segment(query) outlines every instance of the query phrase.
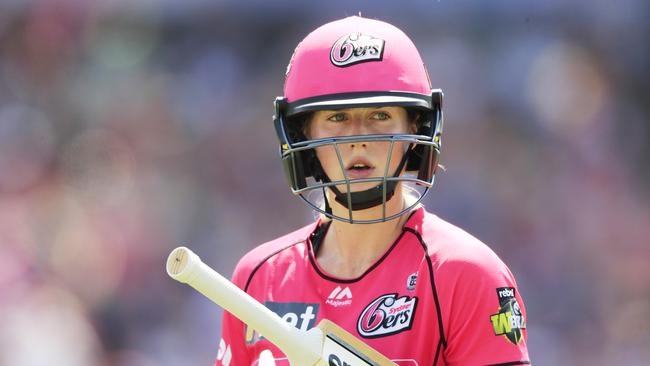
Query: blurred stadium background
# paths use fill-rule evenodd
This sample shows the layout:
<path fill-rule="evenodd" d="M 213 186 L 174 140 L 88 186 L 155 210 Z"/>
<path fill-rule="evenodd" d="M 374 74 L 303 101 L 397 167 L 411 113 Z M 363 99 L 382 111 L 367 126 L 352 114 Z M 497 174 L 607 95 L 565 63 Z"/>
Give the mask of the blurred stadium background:
<path fill-rule="evenodd" d="M 136 366 L 212 365 L 220 336 L 220 309 L 166 276 L 163 266 L 167 253 L 178 244 L 187 244 L 221 272 L 230 274 L 238 258 L 252 247 L 307 223 L 313 215 L 289 192 L 281 172 L 271 120 L 273 97 L 281 94 L 284 71 L 294 46 L 311 30 L 328 21 L 357 13 L 389 21 L 405 30 L 419 46 L 435 87 L 445 90 L 444 171 L 426 202 L 426 207 L 484 240 L 511 266 L 527 303 L 530 353 L 536 365 L 647 365 L 650 358 L 650 90 L 649 5 L 643 0 L 607 1 L 342 1 L 327 2 L 174 0 L 157 1 L 1 0 L 0 7 L 0 343 L 0 365 Z"/>

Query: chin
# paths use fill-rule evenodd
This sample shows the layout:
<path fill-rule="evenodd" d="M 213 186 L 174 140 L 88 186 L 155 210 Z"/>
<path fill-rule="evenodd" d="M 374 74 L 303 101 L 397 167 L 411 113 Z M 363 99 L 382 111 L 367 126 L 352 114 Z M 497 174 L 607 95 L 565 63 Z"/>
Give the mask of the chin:
<path fill-rule="evenodd" d="M 368 190 L 374 188 L 382 183 L 381 181 L 371 181 L 373 182 L 355 183 L 351 183 L 350 186 L 350 192 L 354 193 L 356 192 L 360 192 Z M 339 185 L 337 185 L 337 188 L 343 193 L 347 193 L 348 190 L 347 185 L 343 184 Z"/>

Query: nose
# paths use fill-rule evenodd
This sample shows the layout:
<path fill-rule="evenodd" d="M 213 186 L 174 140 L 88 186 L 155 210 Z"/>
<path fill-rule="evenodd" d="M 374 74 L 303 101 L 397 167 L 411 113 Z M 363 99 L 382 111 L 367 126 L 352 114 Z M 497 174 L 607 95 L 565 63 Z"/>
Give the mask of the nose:
<path fill-rule="evenodd" d="M 367 124 L 365 122 L 362 118 L 358 117 L 351 121 L 349 133 L 350 136 L 360 135 L 364 135 L 368 134 L 367 128 Z M 365 148 L 367 146 L 366 142 L 351 142 L 349 146 L 352 148 L 359 147 Z"/>
<path fill-rule="evenodd" d="M 350 148 L 361 147 L 361 148 L 365 148 L 367 147 L 366 142 L 354 142 L 350 143 Z"/>

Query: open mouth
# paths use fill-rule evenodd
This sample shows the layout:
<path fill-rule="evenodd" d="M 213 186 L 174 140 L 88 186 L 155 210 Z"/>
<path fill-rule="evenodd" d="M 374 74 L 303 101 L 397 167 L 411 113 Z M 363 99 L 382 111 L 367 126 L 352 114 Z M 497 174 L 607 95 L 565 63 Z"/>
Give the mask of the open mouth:
<path fill-rule="evenodd" d="M 352 179 L 357 178 L 365 178 L 369 177 L 375 168 L 370 162 L 363 159 L 355 159 L 347 166 L 346 171 L 347 175 Z"/>
<path fill-rule="evenodd" d="M 374 167 L 369 161 L 364 158 L 360 157 L 359 157 L 352 159 L 348 164 L 346 169 L 349 170 L 361 171 L 366 170 L 373 169 Z"/>
<path fill-rule="evenodd" d="M 372 168 L 364 164 L 355 164 L 349 168 L 347 169 L 350 170 L 359 171 L 357 172 L 368 170 Z"/>

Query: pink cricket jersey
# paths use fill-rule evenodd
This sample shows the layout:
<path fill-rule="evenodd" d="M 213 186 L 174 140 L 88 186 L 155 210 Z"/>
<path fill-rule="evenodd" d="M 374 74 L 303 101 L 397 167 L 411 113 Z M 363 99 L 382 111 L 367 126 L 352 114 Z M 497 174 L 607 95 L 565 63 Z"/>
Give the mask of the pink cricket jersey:
<path fill-rule="evenodd" d="M 257 247 L 242 258 L 235 270 L 233 282 L 296 327 L 305 330 L 316 326 L 321 319 L 330 319 L 398 364 L 406 366 L 440 365 L 518 365 L 530 363 L 526 343 L 526 312 L 513 275 L 496 254 L 484 244 L 467 233 L 420 208 L 411 215 L 398 238 L 380 259 L 358 278 L 342 279 L 328 275 L 315 260 L 312 243 L 313 235 L 321 222 L 316 222 L 290 234 Z M 271 350 L 278 366 L 289 364 L 280 350 L 226 311 L 224 315 L 222 336 L 215 365 L 232 366 L 256 365 L 259 353 L 266 348 Z"/>

